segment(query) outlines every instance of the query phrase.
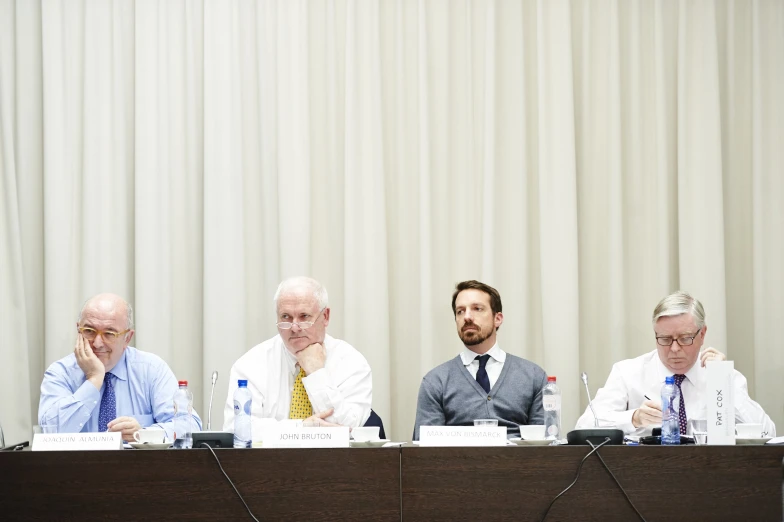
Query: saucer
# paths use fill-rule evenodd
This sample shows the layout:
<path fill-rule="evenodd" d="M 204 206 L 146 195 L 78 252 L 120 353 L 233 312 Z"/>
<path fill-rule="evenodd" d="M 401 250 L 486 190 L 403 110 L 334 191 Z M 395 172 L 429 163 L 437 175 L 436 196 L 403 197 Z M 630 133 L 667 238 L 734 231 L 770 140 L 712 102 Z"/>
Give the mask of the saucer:
<path fill-rule="evenodd" d="M 350 441 L 350 447 L 380 447 L 390 441 L 390 439 L 376 439 L 378 440 L 364 441 L 353 441 L 355 440 Z"/>
<path fill-rule="evenodd" d="M 771 439 L 771 437 L 751 438 L 744 438 L 736 437 L 736 445 L 762 445 Z"/>
<path fill-rule="evenodd" d="M 169 442 L 165 443 L 140 443 L 134 442 L 129 445 L 136 449 L 148 450 L 155 449 L 166 449 L 171 447 L 172 443 Z"/>
<path fill-rule="evenodd" d="M 518 437 L 509 439 L 509 441 L 517 445 L 525 445 L 536 446 L 549 445 L 554 441 L 545 439 L 522 439 Z"/>

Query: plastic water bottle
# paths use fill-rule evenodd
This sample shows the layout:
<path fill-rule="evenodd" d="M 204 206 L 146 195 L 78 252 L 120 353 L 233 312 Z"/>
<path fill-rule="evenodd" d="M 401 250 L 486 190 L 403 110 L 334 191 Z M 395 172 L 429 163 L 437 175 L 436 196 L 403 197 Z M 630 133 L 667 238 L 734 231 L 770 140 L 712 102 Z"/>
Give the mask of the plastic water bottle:
<path fill-rule="evenodd" d="M 662 419 L 661 445 L 680 445 L 679 418 L 680 395 L 678 387 L 675 385 L 673 376 L 667 376 L 661 391 Z"/>
<path fill-rule="evenodd" d="M 548 376 L 547 383 L 543 388 L 542 397 L 544 413 L 545 431 L 546 440 L 557 440 L 561 439 L 561 391 L 557 385 L 555 376 Z"/>
<path fill-rule="evenodd" d="M 178 380 L 179 387 L 174 396 L 174 442 L 173 447 L 179 449 L 187 449 L 192 448 L 193 443 L 192 438 L 192 420 L 193 398 L 192 392 L 188 388 L 188 380 Z"/>
<path fill-rule="evenodd" d="M 234 448 L 248 448 L 252 447 L 251 419 L 251 413 L 252 397 L 250 392 L 247 387 L 247 380 L 238 380 L 238 387 L 235 392 L 233 397 L 234 407 Z"/>

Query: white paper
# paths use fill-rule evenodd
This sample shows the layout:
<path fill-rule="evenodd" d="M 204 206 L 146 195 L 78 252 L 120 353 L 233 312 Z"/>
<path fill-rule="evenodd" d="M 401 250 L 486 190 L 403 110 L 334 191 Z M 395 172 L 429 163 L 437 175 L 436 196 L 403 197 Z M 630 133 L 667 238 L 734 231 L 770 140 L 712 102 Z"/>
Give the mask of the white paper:
<path fill-rule="evenodd" d="M 33 442 L 33 451 L 73 451 L 96 450 L 118 450 L 122 449 L 122 434 L 119 432 L 102 432 L 100 433 L 85 433 L 35 434 Z"/>
<path fill-rule="evenodd" d="M 274 426 L 270 425 L 262 432 L 263 448 L 333 448 L 350 447 L 349 427 L 300 427 L 280 424 Z"/>
<path fill-rule="evenodd" d="M 507 446 L 507 428 L 502 426 L 420 426 L 420 446 Z"/>
<path fill-rule="evenodd" d="M 708 445 L 735 445 L 735 418 L 734 395 L 734 361 L 710 361 L 706 363 L 707 373 L 705 394 L 707 421 Z"/>

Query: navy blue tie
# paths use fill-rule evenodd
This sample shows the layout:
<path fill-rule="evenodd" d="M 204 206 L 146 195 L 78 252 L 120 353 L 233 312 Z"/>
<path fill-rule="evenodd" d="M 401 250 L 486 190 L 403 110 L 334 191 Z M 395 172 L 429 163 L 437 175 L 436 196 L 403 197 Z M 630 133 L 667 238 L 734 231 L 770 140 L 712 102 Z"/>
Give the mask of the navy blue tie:
<path fill-rule="evenodd" d="M 108 371 L 105 375 L 105 386 L 103 395 L 101 401 L 99 412 L 99 431 L 107 431 L 107 424 L 116 418 L 116 397 L 112 382 L 112 374 Z"/>
<path fill-rule="evenodd" d="M 490 357 L 490 356 L 486 354 L 481 356 L 477 356 L 476 358 L 479 362 L 479 368 L 476 375 L 476 380 L 485 391 L 489 393 L 491 388 L 489 378 L 486 369 L 486 365 Z"/>

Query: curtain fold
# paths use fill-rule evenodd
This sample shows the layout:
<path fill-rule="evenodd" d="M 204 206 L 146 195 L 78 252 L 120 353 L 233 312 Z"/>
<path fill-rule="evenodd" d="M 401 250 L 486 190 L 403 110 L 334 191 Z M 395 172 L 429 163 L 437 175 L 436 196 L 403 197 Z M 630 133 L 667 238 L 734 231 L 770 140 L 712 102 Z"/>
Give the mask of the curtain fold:
<path fill-rule="evenodd" d="M 577 378 L 588 371 L 593 392 L 602 384 L 614 362 L 653 350 L 650 316 L 659 298 L 682 287 L 706 304 L 709 344 L 726 353 L 749 380 L 750 392 L 780 425 L 784 424 L 784 360 L 774 326 L 784 319 L 783 230 L 784 226 L 784 101 L 784 4 L 774 0 L 735 1 L 351 0 L 176 0 L 50 1 L 0 0 L 0 358 L 0 420 L 8 440 L 26 440 L 36 417 L 40 381 L 47 365 L 73 351 L 75 319 L 84 300 L 101 291 L 118 292 L 136 307 L 136 347 L 162 355 L 179 378 L 189 379 L 200 413 L 208 405 L 210 373 L 220 371 L 215 402 L 224 401 L 230 365 L 250 347 L 276 334 L 273 295 L 280 279 L 309 274 L 328 286 L 332 311 L 329 332 L 365 353 L 374 373 L 374 406 L 394 439 L 410 439 L 421 376 L 462 350 L 449 303 L 455 282 L 478 278 L 498 288 L 505 304 L 499 346 L 544 367 L 563 389 L 563 424 L 569 430 L 586 404 Z"/>

